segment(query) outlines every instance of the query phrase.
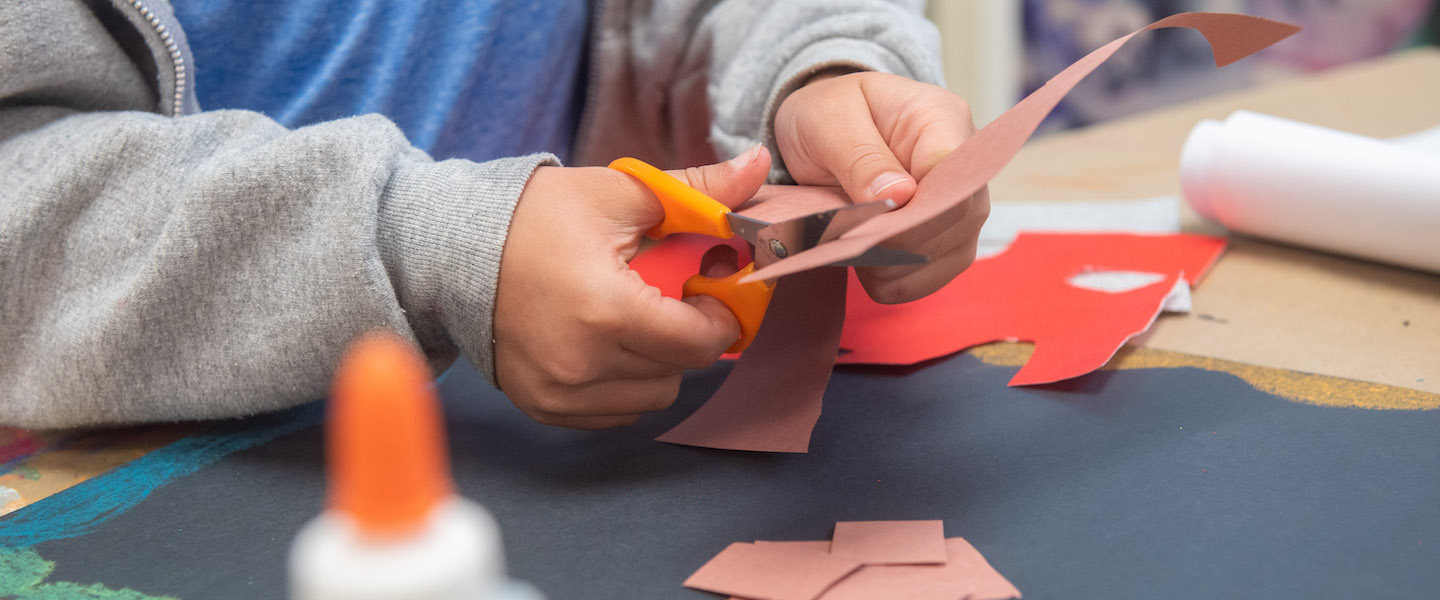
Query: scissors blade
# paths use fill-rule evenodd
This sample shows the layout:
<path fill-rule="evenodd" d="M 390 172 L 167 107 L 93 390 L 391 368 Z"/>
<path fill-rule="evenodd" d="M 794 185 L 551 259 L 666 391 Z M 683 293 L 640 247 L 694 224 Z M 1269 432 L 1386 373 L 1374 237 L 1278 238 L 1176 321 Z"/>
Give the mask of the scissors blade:
<path fill-rule="evenodd" d="M 829 242 L 874 217 L 894 209 L 896 204 L 890 199 L 845 206 L 772 224 L 731 213 L 730 218 L 732 230 L 752 244 L 758 259 L 764 256 L 763 265 Z M 928 259 L 923 256 L 899 250 L 876 246 L 853 258 L 833 263 L 834 266 L 880 266 L 925 263 Z"/>
<path fill-rule="evenodd" d="M 750 217 L 744 216 L 734 212 L 728 212 L 725 215 L 734 234 L 747 241 L 753 247 L 759 238 L 761 230 L 771 225 L 771 223 Z"/>

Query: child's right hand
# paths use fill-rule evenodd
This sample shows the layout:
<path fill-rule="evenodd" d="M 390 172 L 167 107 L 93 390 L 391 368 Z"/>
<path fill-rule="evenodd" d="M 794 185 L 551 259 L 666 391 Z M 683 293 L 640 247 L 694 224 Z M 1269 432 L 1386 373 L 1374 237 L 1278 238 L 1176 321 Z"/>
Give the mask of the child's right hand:
<path fill-rule="evenodd" d="M 684 368 L 708 368 L 739 336 L 739 325 L 725 305 L 707 295 L 680 300 L 664 297 L 626 265 L 637 252 L 644 234 L 665 216 L 657 198 L 644 186 L 626 174 L 607 168 L 541 167 L 530 179 L 517 204 L 503 251 L 494 319 L 496 381 L 517 407 L 538 422 L 566 427 L 597 429 L 631 424 L 644 412 L 665 409 L 675 401 Z M 748 200 L 764 182 L 771 164 L 768 151 L 758 147 L 729 162 L 670 172 L 682 181 L 733 208 Z"/>

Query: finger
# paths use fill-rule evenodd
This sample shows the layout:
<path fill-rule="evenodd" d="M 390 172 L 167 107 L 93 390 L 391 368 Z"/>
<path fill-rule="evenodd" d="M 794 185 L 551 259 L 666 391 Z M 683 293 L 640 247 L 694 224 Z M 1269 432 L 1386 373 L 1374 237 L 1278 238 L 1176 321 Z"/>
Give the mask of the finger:
<path fill-rule="evenodd" d="M 586 416 L 558 415 L 527 415 L 537 422 L 546 425 L 579 430 L 596 430 L 611 429 L 633 425 L 638 420 L 640 415 L 590 417 Z"/>
<path fill-rule="evenodd" d="M 921 265 L 857 268 L 857 275 L 868 295 L 875 301 L 886 304 L 903 303 L 923 297 L 941 288 L 974 262 L 980 228 L 990 211 L 988 188 L 983 188 L 976 195 L 919 227 L 887 241 L 885 245 L 928 256 L 931 260 Z"/>
<path fill-rule="evenodd" d="M 975 130 L 969 105 L 963 98 L 938 87 L 925 90 L 926 101 L 924 109 L 908 115 L 907 119 L 921 123 L 909 153 L 910 173 L 918 180 L 922 180 L 941 160 L 974 134 Z"/>
<path fill-rule="evenodd" d="M 770 152 L 762 145 L 758 145 L 725 162 L 666 172 L 683 182 L 732 209 L 737 208 L 753 197 L 766 180 L 771 166 Z"/>
<path fill-rule="evenodd" d="M 625 313 L 633 318 L 618 337 L 621 346 L 658 362 L 683 368 L 705 368 L 714 363 L 740 336 L 739 323 L 729 309 L 717 299 L 709 296 L 692 296 L 683 300 L 665 297 L 636 277 L 638 284 L 646 289 L 630 295 L 632 300 Z"/>
<path fill-rule="evenodd" d="M 677 397 L 682 378 L 678 371 L 670 376 L 646 379 L 609 381 L 579 386 L 569 386 L 534 380 L 508 393 L 513 403 L 523 412 L 538 422 L 552 423 L 572 417 L 624 417 L 665 409 L 672 405 Z"/>
<path fill-rule="evenodd" d="M 857 275 L 867 294 L 876 302 L 882 304 L 898 304 L 920 299 L 942 288 L 973 263 L 975 254 L 972 246 L 969 252 L 957 251 L 932 259 L 923 265 L 908 267 L 903 271 L 896 271 L 897 267 L 880 267 L 857 270 Z"/>
<path fill-rule="evenodd" d="M 830 174 L 852 200 L 857 203 L 879 200 L 892 200 L 900 204 L 907 202 L 916 190 L 916 182 L 892 150 L 890 145 L 882 135 L 869 111 L 851 107 L 838 108 L 840 114 L 831 116 L 835 122 L 849 125 L 831 130 L 822 143 L 806 147 L 806 151 L 817 166 Z M 808 183 L 825 183 L 821 180 Z"/>

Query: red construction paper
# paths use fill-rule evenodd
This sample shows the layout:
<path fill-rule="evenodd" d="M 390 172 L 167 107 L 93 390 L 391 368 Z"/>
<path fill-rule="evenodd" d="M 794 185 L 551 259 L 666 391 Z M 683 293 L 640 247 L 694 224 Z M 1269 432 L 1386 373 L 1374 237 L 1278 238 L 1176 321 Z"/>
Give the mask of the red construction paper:
<path fill-rule="evenodd" d="M 757 270 L 749 279 L 773 279 L 813 269 L 856 256 L 894 236 L 922 224 L 973 196 L 1012 159 L 1045 117 L 1072 88 L 1140 31 L 1181 26 L 1198 30 L 1210 42 L 1217 66 L 1224 66 L 1297 32 L 1296 26 L 1242 15 L 1186 13 L 1169 17 L 1101 47 L 1069 67 L 977 133 L 944 159 L 920 182 L 915 195 L 902 209 L 873 218 L 834 241 L 774 262 L 764 253 L 757 257 Z M 716 396 L 682 424 L 658 439 L 675 443 L 763 451 L 802 452 L 806 450 L 828 374 L 829 358 L 835 355 L 837 337 L 822 329 L 816 319 L 799 326 L 814 311 L 832 319 L 837 330 L 843 320 L 843 296 L 815 295 L 772 304 L 756 342 L 742 358 Z M 1081 374 L 1105 362 L 1123 340 L 1103 352 L 1098 344 L 1064 343 L 1071 335 L 1044 343 L 1011 384 L 1038 383 Z M 753 203 L 739 212 L 774 222 L 813 213 L 844 200 L 834 189 L 799 186 L 766 186 Z M 776 293 L 817 294 L 836 285 L 811 283 L 792 285 L 781 282 Z M 1051 320 L 1037 329 L 1045 333 L 1059 328 L 1052 313 L 1031 313 L 1034 318 Z M 1136 311 L 1150 304 L 1137 297 L 1125 300 Z M 1012 331 L 989 332 L 1003 340 L 1015 335 Z M 865 344 L 853 339 L 852 351 L 863 352 Z M 758 431 L 719 431 L 714 428 L 754 428 Z M 1132 294 L 1169 292 L 1169 286 L 1160 292 L 1144 288 Z M 861 361 L 864 356 L 846 357 L 846 362 Z M 778 337 L 768 330 L 786 328 Z"/>
<path fill-rule="evenodd" d="M 836 524 L 830 550 L 831 555 L 857 560 L 866 565 L 899 565 L 944 564 L 947 559 L 943 522 L 938 520 L 923 521 L 878 521 L 840 522 Z"/>
<path fill-rule="evenodd" d="M 1224 66 L 1300 31 L 1296 26 L 1244 15 L 1208 13 L 1183 13 L 1168 17 L 1101 47 L 1065 69 L 1040 88 L 978 132 L 945 158 L 919 183 L 915 195 L 902 209 L 876 217 L 829 243 L 793 255 L 758 269 L 745 280 L 773 279 L 853 257 L 903 232 L 925 223 L 971 197 L 992 179 L 1015 156 L 1037 127 L 1071 89 L 1133 37 L 1144 31 L 1165 28 L 1189 28 L 1197 30 L 1210 42 L 1217 66 Z"/>
<path fill-rule="evenodd" d="M 690 576 L 683 585 L 691 588 L 749 598 L 768 600 L 813 600 L 835 583 L 861 566 L 859 562 L 826 554 L 805 551 L 783 544 L 762 544 L 733 543 Z"/>
<path fill-rule="evenodd" d="M 1147 329 L 1158 314 L 1166 296 L 1180 277 L 1194 286 L 1224 249 L 1225 239 L 1193 235 L 1022 233 L 1005 252 L 979 261 L 938 292 L 915 302 L 899 305 L 881 305 L 856 292 L 848 298 L 846 325 L 841 344 L 846 351 L 837 362 L 855 364 L 911 364 L 957 352 L 971 346 L 1002 340 L 1035 342 L 1035 351 L 1009 385 L 1043 384 L 1079 376 L 1102 367 L 1127 340 Z M 1157 283 L 1127 292 L 1114 293 L 1077 288 L 1066 281 L 1075 273 L 1106 270 L 1148 272 L 1167 275 Z M 858 289 L 858 281 L 850 281 L 851 288 Z"/>
<path fill-rule="evenodd" d="M 846 269 L 821 268 L 778 281 L 771 305 L 755 341 L 742 355 L 719 390 L 690 417 L 655 439 L 669 443 L 734 450 L 807 453 L 811 434 L 821 411 L 821 401 L 838 351 L 845 310 Z"/>
<path fill-rule="evenodd" d="M 952 538 L 944 541 L 948 562 L 938 565 L 866 566 L 841 580 L 820 596 L 820 600 L 873 600 L 882 598 L 888 600 L 1002 600 L 1021 597 L 1019 590 L 993 568 L 974 547 L 962 538 Z"/>

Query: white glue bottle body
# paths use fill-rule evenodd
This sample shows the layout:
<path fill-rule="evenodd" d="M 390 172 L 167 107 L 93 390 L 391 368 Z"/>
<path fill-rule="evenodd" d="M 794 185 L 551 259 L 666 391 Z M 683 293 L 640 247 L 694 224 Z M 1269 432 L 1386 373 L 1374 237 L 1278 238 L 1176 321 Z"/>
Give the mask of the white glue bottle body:
<path fill-rule="evenodd" d="M 369 540 L 348 516 L 327 511 L 307 524 L 296 538 L 291 553 L 291 598 L 302 600 L 544 600 L 532 586 L 506 578 L 499 533 L 494 519 L 481 507 L 457 496 L 436 506 L 423 529 L 408 538 L 392 540 Z"/>
<path fill-rule="evenodd" d="M 1240 110 L 1222 122 L 1206 120 L 1195 126 L 1185 144 L 1181 159 L 1181 184 L 1187 202 L 1199 213 L 1237 231 L 1285 242 L 1440 273 L 1440 156 L 1372 138 Z"/>
<path fill-rule="evenodd" d="M 337 373 L 326 423 L 329 507 L 303 527 L 295 539 L 289 558 L 291 600 L 544 600 L 533 587 L 506 578 L 500 532 L 495 519 L 483 508 L 456 495 L 450 474 L 442 418 L 423 358 L 407 343 L 389 335 L 372 335 L 354 344 Z"/>

